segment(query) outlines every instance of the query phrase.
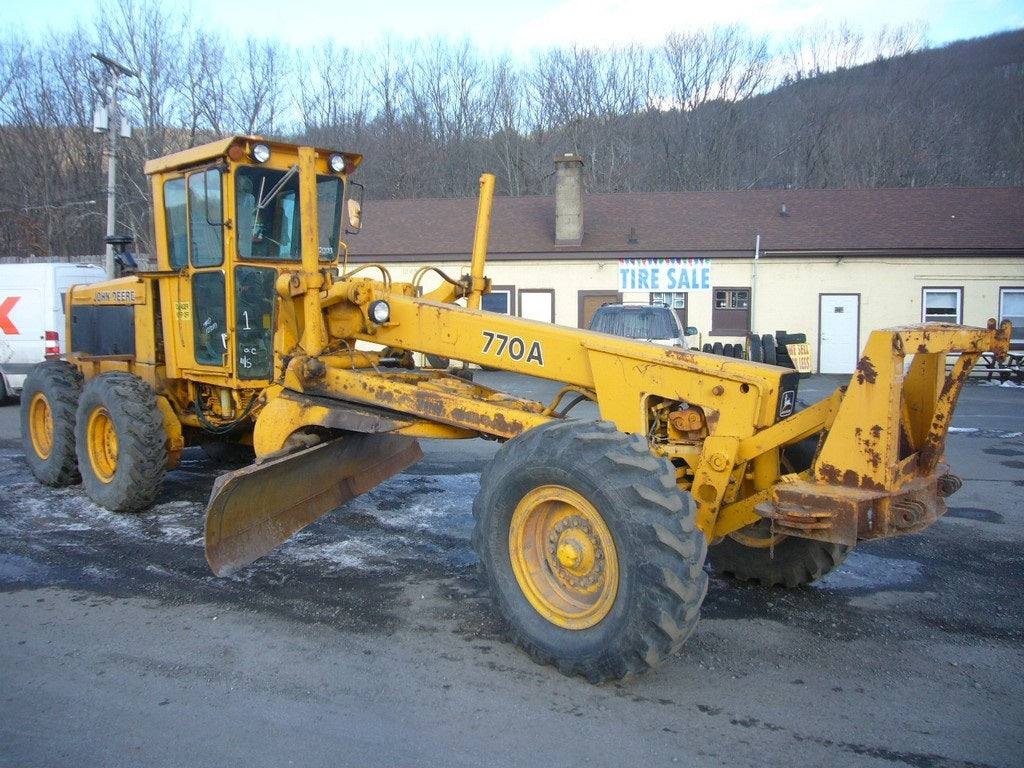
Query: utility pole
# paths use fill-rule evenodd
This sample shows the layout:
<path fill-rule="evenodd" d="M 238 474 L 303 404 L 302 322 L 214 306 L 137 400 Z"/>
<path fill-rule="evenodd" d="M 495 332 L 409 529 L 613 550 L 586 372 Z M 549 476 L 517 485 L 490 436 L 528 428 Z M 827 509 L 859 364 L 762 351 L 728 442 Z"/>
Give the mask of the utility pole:
<path fill-rule="evenodd" d="M 120 77 L 125 76 L 139 78 L 139 74 L 99 53 L 93 53 L 92 56 L 104 65 L 111 79 L 111 91 L 106 129 L 108 141 L 107 222 L 106 235 L 105 268 L 109 277 L 115 277 L 114 259 L 114 246 L 111 240 L 116 234 L 116 189 L 117 139 L 121 129 L 117 99 Z M 94 124 L 94 132 L 104 132 L 98 119 Z"/>

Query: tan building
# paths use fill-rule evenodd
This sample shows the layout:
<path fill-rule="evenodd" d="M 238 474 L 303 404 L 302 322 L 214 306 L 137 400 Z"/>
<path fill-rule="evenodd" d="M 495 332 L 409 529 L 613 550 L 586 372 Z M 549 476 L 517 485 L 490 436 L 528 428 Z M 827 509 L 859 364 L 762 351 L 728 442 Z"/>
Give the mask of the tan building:
<path fill-rule="evenodd" d="M 583 194 L 579 158 L 558 158 L 555 196 L 496 197 L 493 207 L 487 273 L 496 287 L 484 305 L 489 309 L 570 326 L 585 326 L 595 308 L 605 301 L 665 302 L 676 308 L 685 324 L 698 327 L 703 342 L 740 343 L 751 333 L 803 332 L 811 346 L 813 370 L 824 373 L 850 373 L 869 330 L 925 321 L 944 321 L 983 326 L 989 318 L 1009 318 L 1015 323 L 1015 347 L 1024 348 L 1024 188 L 911 188 Z M 418 267 L 429 263 L 455 276 L 468 269 L 477 204 L 475 199 L 408 199 L 365 203 L 363 232 L 350 238 L 351 263 L 383 263 L 396 280 L 409 280 Z"/>

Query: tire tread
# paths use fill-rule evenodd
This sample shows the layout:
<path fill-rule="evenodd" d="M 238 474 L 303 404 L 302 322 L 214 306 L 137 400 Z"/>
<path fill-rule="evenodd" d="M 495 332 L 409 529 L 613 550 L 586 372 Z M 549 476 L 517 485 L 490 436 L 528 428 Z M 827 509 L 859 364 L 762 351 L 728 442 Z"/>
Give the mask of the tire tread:
<path fill-rule="evenodd" d="M 166 473 L 167 447 L 162 414 L 157 404 L 156 395 L 152 387 L 137 376 L 122 372 L 112 372 L 95 377 L 87 384 L 82 394 L 77 432 L 79 465 L 83 468 L 82 477 L 87 493 L 94 502 L 115 512 L 137 512 L 149 507 L 156 499 Z M 106 407 L 118 431 L 118 462 L 112 482 L 103 483 L 89 467 L 88 444 L 85 434 L 88 421 L 87 412 L 97 406 Z"/>
<path fill-rule="evenodd" d="M 77 404 L 82 390 L 82 375 L 76 367 L 64 361 L 48 360 L 33 366 L 23 386 L 20 411 L 23 446 L 26 453 L 26 459 L 33 474 L 43 484 L 55 487 L 65 487 L 79 483 L 81 479 L 75 449 L 75 432 Z M 49 403 L 53 424 L 53 444 L 50 456 L 44 460 L 35 453 L 30 432 L 31 427 L 29 412 L 32 398 L 37 393 L 42 393 Z"/>

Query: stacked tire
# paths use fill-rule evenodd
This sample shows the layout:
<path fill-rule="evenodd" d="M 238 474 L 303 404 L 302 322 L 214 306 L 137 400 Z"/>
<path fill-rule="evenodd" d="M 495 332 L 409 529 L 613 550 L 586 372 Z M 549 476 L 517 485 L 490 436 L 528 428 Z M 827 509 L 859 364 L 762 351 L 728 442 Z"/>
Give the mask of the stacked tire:
<path fill-rule="evenodd" d="M 747 359 L 747 351 L 742 343 L 731 343 L 715 342 L 713 343 L 705 343 L 702 348 L 702 352 L 739 359 Z"/>
<path fill-rule="evenodd" d="M 762 353 L 762 361 L 771 365 L 778 365 L 778 351 L 775 337 L 769 334 L 766 334 L 761 337 Z"/>
<path fill-rule="evenodd" d="M 747 355 L 748 359 L 754 362 L 764 362 L 764 352 L 761 337 L 756 334 L 750 333 L 747 338 Z"/>
<path fill-rule="evenodd" d="M 783 330 L 780 330 L 775 332 L 775 340 L 777 351 L 777 364 L 783 366 L 796 369 L 796 365 L 789 354 L 787 345 L 798 344 L 803 344 L 807 342 L 806 334 L 802 333 L 789 333 Z M 810 374 L 801 374 L 802 377 Z"/>
<path fill-rule="evenodd" d="M 745 343 L 725 343 L 721 342 L 705 343 L 702 348 L 702 352 L 728 357 L 743 359 L 791 368 L 797 368 L 788 352 L 787 345 L 806 343 L 806 333 L 789 333 L 781 329 L 773 334 L 760 335 L 753 333 L 749 334 Z"/>

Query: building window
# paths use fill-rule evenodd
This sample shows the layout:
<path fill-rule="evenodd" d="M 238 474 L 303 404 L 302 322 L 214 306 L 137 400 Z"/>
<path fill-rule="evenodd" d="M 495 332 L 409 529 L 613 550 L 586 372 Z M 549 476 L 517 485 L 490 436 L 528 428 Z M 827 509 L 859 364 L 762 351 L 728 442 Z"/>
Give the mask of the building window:
<path fill-rule="evenodd" d="M 1011 340 L 1011 348 L 1015 350 L 1024 349 L 1024 288 L 1001 288 L 1000 293 L 1000 300 L 999 315 L 1000 321 L 1009 320 L 1013 325 Z"/>
<path fill-rule="evenodd" d="M 922 321 L 958 324 L 962 322 L 962 288 L 924 288 L 922 303 Z"/>
<path fill-rule="evenodd" d="M 715 288 L 715 309 L 725 309 L 749 311 L 749 304 L 750 292 L 748 288 Z"/>
<path fill-rule="evenodd" d="M 554 308 L 555 304 L 555 291 L 551 289 L 521 289 L 518 294 L 519 316 L 528 319 L 551 323 L 555 320 Z"/>
<path fill-rule="evenodd" d="M 515 311 L 514 300 L 515 290 L 514 286 L 492 286 L 491 292 L 482 296 L 481 303 L 481 309 L 488 311 L 508 315 L 514 315 Z"/>
<path fill-rule="evenodd" d="M 716 287 L 713 292 L 714 300 L 712 312 L 712 324 L 711 335 L 745 335 L 749 330 L 750 302 L 750 287 Z"/>
<path fill-rule="evenodd" d="M 655 292 L 651 294 L 651 304 L 663 304 L 677 310 L 685 310 L 687 293 L 671 293 L 665 292 L 663 293 Z"/>

